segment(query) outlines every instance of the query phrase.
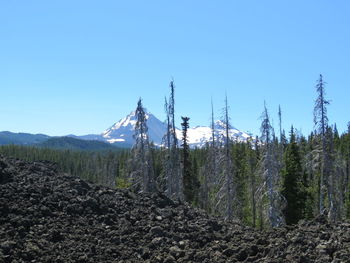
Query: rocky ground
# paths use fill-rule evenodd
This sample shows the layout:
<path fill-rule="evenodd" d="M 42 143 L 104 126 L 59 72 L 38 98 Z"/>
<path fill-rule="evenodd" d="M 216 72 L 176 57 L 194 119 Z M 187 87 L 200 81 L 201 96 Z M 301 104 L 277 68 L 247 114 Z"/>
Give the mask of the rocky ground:
<path fill-rule="evenodd" d="M 261 232 L 238 224 L 222 222 L 184 204 L 173 202 L 162 194 L 136 195 L 125 190 L 114 190 L 89 184 L 82 180 L 66 174 L 57 173 L 53 164 L 43 162 L 29 163 L 0 156 L 0 262 L 162 262 L 166 263 L 181 262 L 350 262 L 350 223 L 331 225 L 322 216 L 311 222 L 300 223 L 296 226 L 276 229 L 268 232 Z"/>

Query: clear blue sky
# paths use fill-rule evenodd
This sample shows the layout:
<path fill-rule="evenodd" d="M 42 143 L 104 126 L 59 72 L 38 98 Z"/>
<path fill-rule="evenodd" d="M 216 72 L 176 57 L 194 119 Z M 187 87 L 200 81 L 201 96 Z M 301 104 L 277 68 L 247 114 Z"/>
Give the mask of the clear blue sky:
<path fill-rule="evenodd" d="M 179 125 L 181 115 L 190 116 L 190 126 L 210 124 L 210 101 L 213 96 L 215 112 L 218 118 L 224 103 L 224 96 L 227 91 L 232 124 L 239 129 L 258 134 L 260 123 L 259 119 L 265 99 L 276 127 L 278 104 L 282 106 L 284 127 L 287 131 L 292 123 L 306 135 L 313 129 L 313 107 L 316 94 L 314 86 L 320 72 L 328 84 L 326 88 L 327 96 L 332 102 L 329 107 L 329 123 L 336 122 L 340 132 L 345 131 L 347 123 L 350 119 L 349 100 L 350 91 L 350 1 L 344 0 L 242 1 L 190 1 L 186 0 L 168 1 L 133 1 L 41 0 L 21 1 L 1 0 L 0 5 L 0 129 L 16 132 L 42 133 L 53 135 L 100 133 L 136 107 L 137 100 L 141 95 L 145 107 L 162 120 L 166 118 L 163 109 L 164 97 L 169 94 L 168 83 L 174 77 L 176 85 L 176 114 Z"/>

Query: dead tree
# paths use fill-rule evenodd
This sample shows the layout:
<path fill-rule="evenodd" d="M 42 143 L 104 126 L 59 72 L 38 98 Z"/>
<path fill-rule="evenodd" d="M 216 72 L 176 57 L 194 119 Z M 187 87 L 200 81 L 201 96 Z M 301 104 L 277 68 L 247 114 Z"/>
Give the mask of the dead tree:
<path fill-rule="evenodd" d="M 183 180 L 182 175 L 180 158 L 178 146 L 178 141 L 176 136 L 175 117 L 175 106 L 174 91 L 175 87 L 173 79 L 170 83 L 170 96 L 169 101 L 165 106 L 167 117 L 167 132 L 165 140 L 167 143 L 165 158 L 165 163 L 164 165 L 166 181 L 166 193 L 170 198 L 179 200 L 183 200 Z"/>
<path fill-rule="evenodd" d="M 235 193 L 234 170 L 232 157 L 231 152 L 230 123 L 228 114 L 228 110 L 227 95 L 225 99 L 224 117 L 222 123 L 224 124 L 225 132 L 223 139 L 223 146 L 220 150 L 220 154 L 219 156 L 218 163 L 221 168 L 219 181 L 218 184 L 218 191 L 216 195 L 216 205 L 215 203 L 216 210 L 223 211 L 224 215 L 227 220 L 232 220 L 234 216 L 234 211 L 233 211 L 235 199 Z"/>
<path fill-rule="evenodd" d="M 278 190 L 278 187 L 280 179 L 280 166 L 278 152 L 276 148 L 274 135 L 273 133 L 273 129 L 270 123 L 270 119 L 265 103 L 264 105 L 264 110 L 261 117 L 262 121 L 261 128 L 262 156 L 260 166 L 261 169 L 260 172 L 263 178 L 263 185 L 260 186 L 260 194 L 262 197 L 267 194 L 268 204 L 267 210 L 268 212 L 268 218 L 271 226 L 276 227 L 284 224 L 284 220 L 282 211 L 285 205 L 285 200 Z M 262 198 L 260 201 L 263 202 Z"/>
<path fill-rule="evenodd" d="M 130 176 L 132 184 L 132 187 L 134 190 L 148 192 L 154 192 L 156 188 L 153 163 L 151 155 L 150 145 L 148 135 L 147 116 L 143 107 L 141 97 L 138 102 L 137 107 L 135 113 L 136 118 L 135 131 L 134 135 L 135 143 L 131 151 L 131 159 Z"/>
<path fill-rule="evenodd" d="M 323 81 L 323 77 L 320 73 L 320 77 L 317 81 L 316 88 L 318 96 L 315 102 L 314 111 L 314 124 L 316 129 L 315 133 L 320 135 L 321 146 L 320 165 L 321 163 L 320 171 L 319 194 L 319 212 L 321 215 L 324 211 L 324 197 L 326 190 L 326 180 L 328 180 L 327 175 L 328 177 L 327 171 L 329 171 L 331 167 L 327 167 L 327 146 L 326 131 L 328 126 L 327 107 L 326 107 L 329 103 L 329 101 L 325 99 L 325 82 Z M 331 199 L 329 201 L 330 206 L 334 205 L 331 195 Z"/>
<path fill-rule="evenodd" d="M 217 154 L 218 152 L 216 140 L 217 138 L 215 126 L 214 117 L 213 102 L 211 102 L 211 125 L 210 123 L 211 131 L 211 137 L 210 142 L 206 143 L 207 151 L 206 161 L 204 165 L 201 169 L 201 173 L 203 177 L 203 182 L 201 186 L 201 207 L 210 214 L 212 211 L 212 195 L 214 190 L 217 185 L 218 178 L 217 175 L 218 174 L 217 167 Z"/>

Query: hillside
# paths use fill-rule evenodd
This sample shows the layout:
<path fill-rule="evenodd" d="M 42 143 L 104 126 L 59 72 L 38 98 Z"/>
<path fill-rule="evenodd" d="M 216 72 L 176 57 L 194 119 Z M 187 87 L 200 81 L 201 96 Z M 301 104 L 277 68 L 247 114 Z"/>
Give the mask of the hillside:
<path fill-rule="evenodd" d="M 0 145 L 14 144 L 19 145 L 30 145 L 40 143 L 51 137 L 48 136 L 43 134 L 39 134 L 19 133 L 15 133 L 7 131 L 4 131 L 0 132 Z"/>
<path fill-rule="evenodd" d="M 15 133 L 6 131 L 0 132 L 0 145 L 6 145 L 10 144 L 19 145 L 33 145 L 56 149 L 94 150 L 109 149 L 114 149 L 114 146 L 121 148 L 130 148 L 134 145 L 135 141 L 134 137 L 136 120 L 135 111 L 132 112 L 111 126 L 100 134 L 90 134 L 78 136 L 73 134 L 61 137 L 57 136 L 50 136 L 42 134 Z M 146 113 L 149 139 L 157 146 L 161 146 L 167 130 L 167 125 L 151 113 Z M 191 148 L 203 148 L 207 143 L 211 141 L 212 135 L 212 129 L 208 126 L 197 126 L 188 128 L 188 142 Z M 232 140 L 238 142 L 246 142 L 250 136 L 248 133 L 241 131 L 234 127 L 230 127 L 229 135 Z M 215 135 L 220 142 L 225 133 L 224 124 L 220 121 L 215 121 Z M 182 129 L 176 129 L 176 134 L 179 141 L 182 139 Z"/>
<path fill-rule="evenodd" d="M 36 144 L 36 146 L 55 149 L 61 149 L 82 150 L 115 150 L 119 149 L 117 147 L 105 142 L 93 140 L 83 140 L 70 137 L 52 137 L 43 142 Z"/>
<path fill-rule="evenodd" d="M 234 223 L 228 223 L 209 216 L 184 204 L 172 201 L 162 194 L 141 194 L 137 195 L 126 190 L 115 190 L 89 184 L 82 180 L 70 175 L 57 173 L 54 164 L 44 162 L 26 163 L 20 160 L 10 159 L 0 156 L 0 262 L 162 262 L 167 263 L 178 262 L 348 262 L 350 255 L 350 223 L 330 225 L 324 217 L 320 217 L 313 221 L 300 223 L 299 225 L 262 232 Z"/>

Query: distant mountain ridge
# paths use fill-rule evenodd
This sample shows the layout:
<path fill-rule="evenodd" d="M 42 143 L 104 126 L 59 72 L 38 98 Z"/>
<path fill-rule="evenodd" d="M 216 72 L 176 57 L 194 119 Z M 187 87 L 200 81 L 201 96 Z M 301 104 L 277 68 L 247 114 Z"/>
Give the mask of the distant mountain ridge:
<path fill-rule="evenodd" d="M 40 147 L 45 148 L 67 150 L 65 149 L 74 150 L 92 151 L 107 150 L 117 150 L 121 148 L 119 144 L 118 146 L 99 140 L 92 140 L 80 139 L 73 135 L 72 136 L 54 137 L 42 134 L 16 133 L 5 131 L 0 133 L 0 145 L 20 145 Z"/>
<path fill-rule="evenodd" d="M 102 141 L 94 140 L 86 140 L 78 139 L 71 137 L 63 136 L 65 137 L 52 137 L 45 141 L 35 145 L 36 146 L 45 148 L 58 149 L 80 150 L 84 151 L 88 151 L 95 150 L 93 151 L 106 150 L 114 150 L 121 149 L 116 147 L 111 144 Z"/>
<path fill-rule="evenodd" d="M 1 132 L 0 133 L 0 145 L 14 144 L 21 145 L 30 145 L 43 142 L 44 141 L 50 138 L 50 136 L 44 134 L 40 134 L 20 133 L 15 133 L 7 131 L 3 131 Z"/>
<path fill-rule="evenodd" d="M 14 133 L 6 131 L 0 133 L 0 145 L 12 144 L 44 146 L 53 148 L 68 149 L 106 149 L 110 147 L 116 146 L 120 148 L 130 148 L 135 143 L 133 138 L 136 121 L 135 111 L 132 111 L 131 113 L 114 124 L 100 134 L 91 134 L 79 136 L 71 134 L 63 137 L 55 136 L 50 136 L 42 134 Z M 147 111 L 146 115 L 149 139 L 157 146 L 163 145 L 163 138 L 167 130 L 167 125 L 152 114 Z M 188 129 L 188 141 L 191 148 L 197 147 L 199 148 L 204 147 L 207 142 L 211 141 L 212 135 L 212 129 L 207 126 L 197 126 Z M 246 141 L 250 135 L 233 127 L 230 127 L 229 133 L 232 140 L 240 142 Z M 219 141 L 225 133 L 225 127 L 222 121 L 215 121 L 215 133 Z M 176 129 L 177 136 L 180 142 L 182 136 L 182 130 Z M 77 140 L 70 140 L 67 138 L 73 138 Z"/>
<path fill-rule="evenodd" d="M 135 143 L 133 138 L 135 125 L 137 119 L 134 111 L 128 115 L 112 125 L 112 126 L 99 135 L 91 135 L 79 136 L 79 138 L 83 139 L 87 138 L 101 140 L 118 145 L 118 144 L 131 146 Z M 161 146 L 163 143 L 163 138 L 166 133 L 167 129 L 166 123 L 163 122 L 147 111 L 146 115 L 148 130 L 149 140 L 153 142 L 157 146 Z M 188 140 L 190 147 L 202 147 L 212 139 L 212 129 L 207 126 L 196 126 L 196 127 L 188 129 Z M 230 127 L 229 133 L 232 140 L 240 142 L 246 141 L 250 136 L 249 134 L 241 131 L 233 127 Z M 215 132 L 219 139 L 224 135 L 225 131 L 224 125 L 222 121 L 215 121 Z M 176 133 L 179 140 L 182 138 L 182 132 L 180 129 L 176 129 Z"/>

